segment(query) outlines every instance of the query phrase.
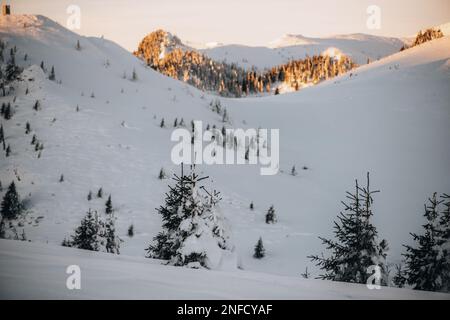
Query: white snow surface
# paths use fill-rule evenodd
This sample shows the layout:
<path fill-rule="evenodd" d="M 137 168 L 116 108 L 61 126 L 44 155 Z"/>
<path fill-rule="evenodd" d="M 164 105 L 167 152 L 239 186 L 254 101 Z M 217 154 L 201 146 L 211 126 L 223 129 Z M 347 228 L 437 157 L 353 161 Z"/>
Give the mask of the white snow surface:
<path fill-rule="evenodd" d="M 0 299 L 189 299 L 342 299 L 449 299 L 450 295 L 419 291 L 384 287 L 379 290 L 374 289 L 370 290 L 364 285 L 359 285 L 283 276 L 269 275 L 263 273 L 240 271 L 235 272 L 198 270 L 161 265 L 159 261 L 137 257 L 112 255 L 56 246 L 8 240 L 0 240 Z M 68 265 L 76 265 L 80 267 L 81 275 L 81 288 L 70 290 L 65 286 L 69 276 L 66 272 Z"/>
<path fill-rule="evenodd" d="M 210 177 L 206 184 L 222 193 L 220 209 L 229 222 L 236 251 L 220 263 L 223 269 L 230 265 L 230 273 L 222 275 L 222 271 L 188 270 L 160 265 L 150 259 L 144 259 L 145 249 L 161 228 L 161 219 L 154 208 L 161 206 L 171 180 L 156 179 L 162 166 L 169 175 L 181 170 L 170 161 L 172 122 L 183 117 L 187 126 L 192 119 L 221 127 L 221 117 L 210 111 L 209 103 L 214 97 L 150 69 L 124 49 L 109 40 L 80 36 L 41 16 L 0 16 L 0 37 L 8 42 L 8 48 L 17 45 L 16 62 L 28 68 L 17 92 L 13 119 L 2 122 L 13 153 L 7 158 L 0 152 L 0 180 L 5 188 L 14 178 L 18 189 L 28 208 L 26 234 L 33 244 L 0 241 L 1 264 L 13 267 L 2 272 L 1 281 L 11 287 L 17 282 L 18 291 L 11 290 L 11 296 L 36 296 L 119 297 L 146 294 L 144 287 L 153 280 L 166 289 L 159 297 L 186 297 L 191 281 L 184 274 L 208 279 L 196 285 L 198 297 L 225 297 L 238 287 L 242 298 L 275 298 L 352 297 L 376 294 L 365 289 L 355 296 L 343 290 L 349 285 L 315 281 L 302 282 L 299 275 L 307 266 L 314 277 L 320 273 L 306 257 L 325 250 L 317 236 L 332 237 L 333 221 L 342 209 L 340 201 L 345 200 L 345 190 L 353 191 L 355 178 L 364 184 L 366 172 L 370 171 L 372 188 L 381 190 L 374 198 L 374 222 L 381 237 L 389 241 L 388 262 L 397 263 L 403 250 L 402 244 L 411 243 L 410 232 L 419 232 L 423 221 L 423 204 L 433 192 L 450 192 L 450 36 L 400 52 L 321 84 L 290 94 L 262 98 L 220 99 L 229 112 L 234 128 L 280 128 L 280 173 L 274 176 L 260 176 L 258 165 L 198 166 L 197 170 Z M 122 244 L 120 257 L 56 247 L 71 234 L 89 208 L 103 210 L 106 199 L 86 200 L 89 189 L 95 193 L 102 186 L 106 195 L 111 194 Z M 32 288 L 34 281 L 54 287 L 51 273 L 69 261 L 77 255 L 88 267 L 109 274 L 105 279 L 92 274 L 92 291 L 68 292 L 61 283 L 59 290 Z M 260 260 L 252 258 L 253 248 L 261 235 L 266 249 L 266 257 Z M 273 225 L 265 225 L 264 214 L 273 203 L 279 221 Z M 46 146 L 39 160 L 30 141 L 33 134 Z M 39 66 L 42 60 L 48 70 L 54 65 L 57 82 L 49 81 Z M 10 272 L 30 273 L 28 262 L 36 266 L 40 276 L 20 278 Z M 185 289 L 169 293 L 176 279 L 186 279 Z M 226 284 L 223 294 L 206 290 L 208 281 L 213 285 Z M 117 276 L 118 280 L 107 290 L 96 289 Z M 129 280 L 138 289 L 121 290 L 120 285 Z M 125 235 L 130 224 L 134 224 L 135 236 L 130 238 Z M 43 109 L 37 112 L 31 108 L 38 98 Z M 24 135 L 26 121 L 31 123 L 32 134 Z M 416 294 L 409 291 L 386 290 L 380 292 L 402 292 L 409 297 Z M 133 268 L 142 271 L 142 278 L 135 280 Z M 138 81 L 130 81 L 133 68 L 138 73 Z M 162 130 L 158 124 L 163 116 L 168 127 Z M 298 176 L 289 175 L 292 165 L 297 166 Z M 247 273 L 234 270 L 236 260 Z M 271 283 L 279 290 L 260 290 Z M 10 96 L 0 98 L 0 103 L 13 100 Z M 255 205 L 255 211 L 248 210 L 251 200 Z M 240 284 L 244 281 L 251 282 L 248 289 Z M 79 39 L 82 51 L 74 49 Z M 62 173 L 66 181 L 58 182 Z M 148 296 L 156 297 L 157 290 Z"/>

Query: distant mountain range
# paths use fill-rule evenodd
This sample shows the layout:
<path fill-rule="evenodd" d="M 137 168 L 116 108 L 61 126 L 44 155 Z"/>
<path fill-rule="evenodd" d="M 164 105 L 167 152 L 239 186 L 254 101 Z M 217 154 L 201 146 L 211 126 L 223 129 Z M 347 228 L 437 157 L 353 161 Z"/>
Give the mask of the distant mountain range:
<path fill-rule="evenodd" d="M 359 34 L 339 35 L 323 38 L 315 38 L 298 35 L 287 34 L 274 41 L 270 42 L 268 46 L 249 46 L 237 44 L 223 44 L 215 42 L 204 44 L 189 42 L 183 42 L 177 37 L 166 31 L 157 30 L 161 37 L 161 51 L 167 52 L 177 48 L 188 50 L 194 50 L 204 54 L 213 60 L 217 61 L 237 64 L 240 67 L 247 69 L 255 68 L 261 70 L 286 63 L 292 60 L 304 59 L 307 56 L 319 55 L 332 48 L 333 50 L 338 51 L 347 56 L 353 61 L 358 64 L 364 64 L 368 61 L 374 61 L 399 51 L 407 42 L 398 38 L 376 36 L 364 34 Z M 150 35 L 143 39 L 143 42 L 150 40 Z"/>

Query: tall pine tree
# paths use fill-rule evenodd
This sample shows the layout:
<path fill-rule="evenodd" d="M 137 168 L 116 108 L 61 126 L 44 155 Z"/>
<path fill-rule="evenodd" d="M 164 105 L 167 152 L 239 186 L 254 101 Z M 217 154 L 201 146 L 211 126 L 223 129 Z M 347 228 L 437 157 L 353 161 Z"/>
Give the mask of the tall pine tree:
<path fill-rule="evenodd" d="M 438 199 L 437 194 L 434 193 L 425 207 L 425 212 L 424 216 L 427 222 L 423 225 L 424 233 L 419 235 L 411 233 L 416 246 L 405 245 L 406 251 L 405 255 L 407 283 L 415 289 L 421 290 L 450 292 L 450 242 L 449 238 L 450 228 L 450 199 L 448 195 L 444 194 Z M 439 211 L 442 207 L 442 212 Z"/>
<path fill-rule="evenodd" d="M 380 267 L 383 277 L 386 273 L 385 260 L 386 257 L 387 243 L 385 239 L 378 243 L 377 231 L 375 227 L 370 221 L 373 214 L 372 210 L 373 198 L 373 194 L 380 191 L 371 191 L 369 183 L 369 173 L 367 173 L 367 187 L 360 187 L 356 179 L 355 193 L 346 192 L 350 203 L 342 202 L 345 208 L 338 217 L 338 221 L 334 221 L 334 233 L 337 240 L 333 240 L 320 237 L 327 249 L 331 251 L 331 255 L 328 257 L 314 255 L 308 257 L 313 261 L 326 273 L 319 276 L 320 279 L 357 283 L 366 283 L 368 276 L 368 267 L 374 265 Z"/>

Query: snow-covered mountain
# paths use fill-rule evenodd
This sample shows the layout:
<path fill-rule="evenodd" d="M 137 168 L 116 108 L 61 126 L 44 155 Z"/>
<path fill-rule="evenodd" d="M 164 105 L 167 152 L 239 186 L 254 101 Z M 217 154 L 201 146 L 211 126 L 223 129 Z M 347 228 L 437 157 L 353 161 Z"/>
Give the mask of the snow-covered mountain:
<path fill-rule="evenodd" d="M 375 36 L 363 34 L 340 35 L 324 38 L 312 38 L 299 35 L 294 35 L 288 34 L 270 43 L 268 47 L 251 47 L 240 45 L 225 45 L 203 50 L 202 51 L 214 60 L 232 62 L 246 68 L 250 68 L 254 66 L 259 69 L 263 69 L 282 64 L 295 59 L 302 59 L 307 56 L 318 55 L 330 49 L 336 49 L 349 57 L 358 64 L 366 64 L 368 60 L 374 61 L 392 54 L 399 51 L 404 44 L 402 40 L 395 38 Z"/>
<path fill-rule="evenodd" d="M 186 45 L 176 36 L 166 31 L 160 29 L 153 32 L 149 34 L 140 42 L 137 50 L 135 53 L 135 55 L 146 60 L 149 65 L 152 65 L 156 63 L 161 59 L 162 59 L 168 54 L 177 49 L 185 51 L 194 49 Z"/>
<path fill-rule="evenodd" d="M 343 291 L 340 284 L 313 282 L 311 296 L 291 292 L 311 285 L 293 279 L 308 267 L 315 276 L 318 272 L 306 256 L 324 251 L 318 236 L 331 236 L 334 218 L 342 209 L 340 202 L 353 187 L 355 178 L 364 180 L 366 172 L 370 171 L 372 188 L 381 190 L 374 201 L 374 222 L 381 236 L 389 241 L 388 262 L 400 262 L 403 243 L 411 243 L 409 232 L 419 232 L 422 222 L 423 204 L 432 192 L 450 192 L 450 151 L 447 146 L 450 139 L 450 38 L 449 36 L 392 55 L 321 84 L 293 94 L 254 99 L 220 99 L 227 108 L 233 128 L 280 128 L 280 173 L 274 176 L 259 176 L 259 166 L 241 165 L 198 166 L 198 170 L 211 178 L 206 182 L 222 193 L 221 211 L 229 221 L 235 250 L 232 256 L 224 257 L 218 271 L 182 270 L 198 280 L 198 297 L 217 297 L 219 291 L 201 294 L 204 283 L 217 276 L 216 287 L 234 277 L 251 281 L 250 290 L 239 297 L 257 297 L 263 276 L 255 273 L 289 276 L 289 278 L 264 278 L 282 281 L 271 297 L 325 297 L 328 290 Z M 8 157 L 0 153 L 0 180 L 4 187 L 14 180 L 28 207 L 28 215 L 23 227 L 28 238 L 37 244 L 13 244 L 7 241 L 0 241 L 1 282 L 12 286 L 12 277 L 21 277 L 29 272 L 22 259 L 2 259 L 16 250 L 31 259 L 29 264 L 59 265 L 74 260 L 92 270 L 104 270 L 103 266 L 114 260 L 111 278 L 124 273 L 123 268 L 133 267 L 146 283 L 153 283 L 140 264 L 146 248 L 161 227 L 161 219 L 154 209 L 161 205 L 170 180 L 160 180 L 156 177 L 163 166 L 168 174 L 180 172 L 170 159 L 172 124 L 175 119 L 196 120 L 222 127 L 221 116 L 211 111 L 209 104 L 214 97 L 154 71 L 126 50 L 106 39 L 82 37 L 41 16 L 14 15 L 0 18 L 0 37 L 11 47 L 17 46 L 16 62 L 26 69 L 14 96 L 0 97 L 0 102 L 11 102 L 14 110 L 13 119 L 1 121 L 13 153 Z M 89 208 L 101 210 L 106 199 L 87 200 L 87 193 L 101 188 L 112 197 L 118 220 L 118 230 L 123 240 L 121 253 L 127 258 L 94 255 L 97 260 L 87 261 L 88 254 L 66 248 L 46 249 L 41 243 L 57 245 L 73 231 Z M 395 40 L 357 47 L 358 41 L 373 41 L 364 36 L 364 40 L 344 38 L 309 46 L 319 51 L 334 47 L 346 53 L 346 45 L 359 48 L 360 56 L 392 53 L 399 43 Z M 157 261 L 146 260 L 160 282 L 167 281 L 167 288 L 171 288 L 171 278 L 179 269 L 157 265 Z M 261 235 L 268 254 L 258 261 L 252 257 L 254 245 Z M 301 46 L 271 49 L 287 58 L 292 54 L 310 52 Z M 265 224 L 264 215 L 273 203 L 279 221 L 273 225 Z M 39 159 L 30 142 L 34 133 L 45 146 Z M 393 297 L 415 297 L 409 290 L 385 290 Z M 349 297 L 372 297 L 362 285 Z M 31 289 L 34 280 L 23 276 L 20 288 Z M 141 286 L 139 297 L 154 297 L 156 293 Z M 50 297 L 49 291 L 29 291 L 32 296 Z M 128 238 L 125 232 L 132 223 L 135 227 L 135 237 Z M 54 65 L 57 81 L 48 81 L 48 73 Z M 296 177 L 288 174 L 293 164 L 300 170 Z M 41 101 L 41 110 L 33 111 L 35 100 Z M 31 123 L 32 133 L 25 135 L 25 124 Z M 89 291 L 89 297 L 100 297 L 98 291 Z M 39 276 L 51 271 L 43 268 L 37 271 Z M 15 296 L 24 297 L 23 291 L 13 291 Z M 166 297 L 183 297 L 182 291 Z M 162 117 L 167 128 L 159 128 Z M 256 210 L 248 210 L 251 200 Z M 30 256 L 30 250 L 43 253 Z M 237 265 L 251 274 L 235 269 Z M 43 62 L 47 73 L 38 66 Z M 58 182 L 62 173 L 65 182 Z M 81 50 L 75 49 L 79 40 Z M 133 80 L 133 69 L 138 77 Z"/>
<path fill-rule="evenodd" d="M 188 41 L 184 42 L 169 32 L 162 30 L 157 30 L 144 38 L 137 51 L 140 54 L 156 58 L 161 57 L 177 48 L 183 50 L 200 52 L 212 59 L 219 62 L 235 63 L 244 68 L 249 69 L 253 67 L 262 70 L 289 62 L 291 60 L 303 59 L 307 56 L 319 55 L 330 50 L 336 50 L 349 57 L 358 64 L 366 64 L 368 60 L 374 61 L 399 51 L 406 42 L 397 38 L 376 36 L 364 34 L 339 35 L 323 38 L 315 38 L 298 35 L 287 34 L 278 39 L 271 42 L 266 46 L 250 46 L 234 44 L 225 44 L 214 42 L 203 44 Z M 148 54 L 149 48 L 156 53 Z"/>

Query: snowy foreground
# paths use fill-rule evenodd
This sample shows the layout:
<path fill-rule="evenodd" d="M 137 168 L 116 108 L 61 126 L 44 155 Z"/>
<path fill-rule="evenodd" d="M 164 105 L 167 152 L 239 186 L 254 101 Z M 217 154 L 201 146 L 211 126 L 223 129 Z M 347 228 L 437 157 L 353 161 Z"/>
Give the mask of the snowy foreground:
<path fill-rule="evenodd" d="M 49 245 L 7 240 L 0 240 L 0 299 L 152 299 L 450 299 L 450 295 L 393 288 L 385 288 L 370 290 L 364 285 L 356 285 L 318 280 L 308 280 L 297 277 L 278 276 L 246 271 L 231 272 L 200 270 L 160 265 L 157 260 L 126 256 L 117 256 Z M 66 289 L 66 281 L 69 276 L 66 272 L 67 267 L 74 264 L 81 267 L 81 290 L 70 290 Z"/>

